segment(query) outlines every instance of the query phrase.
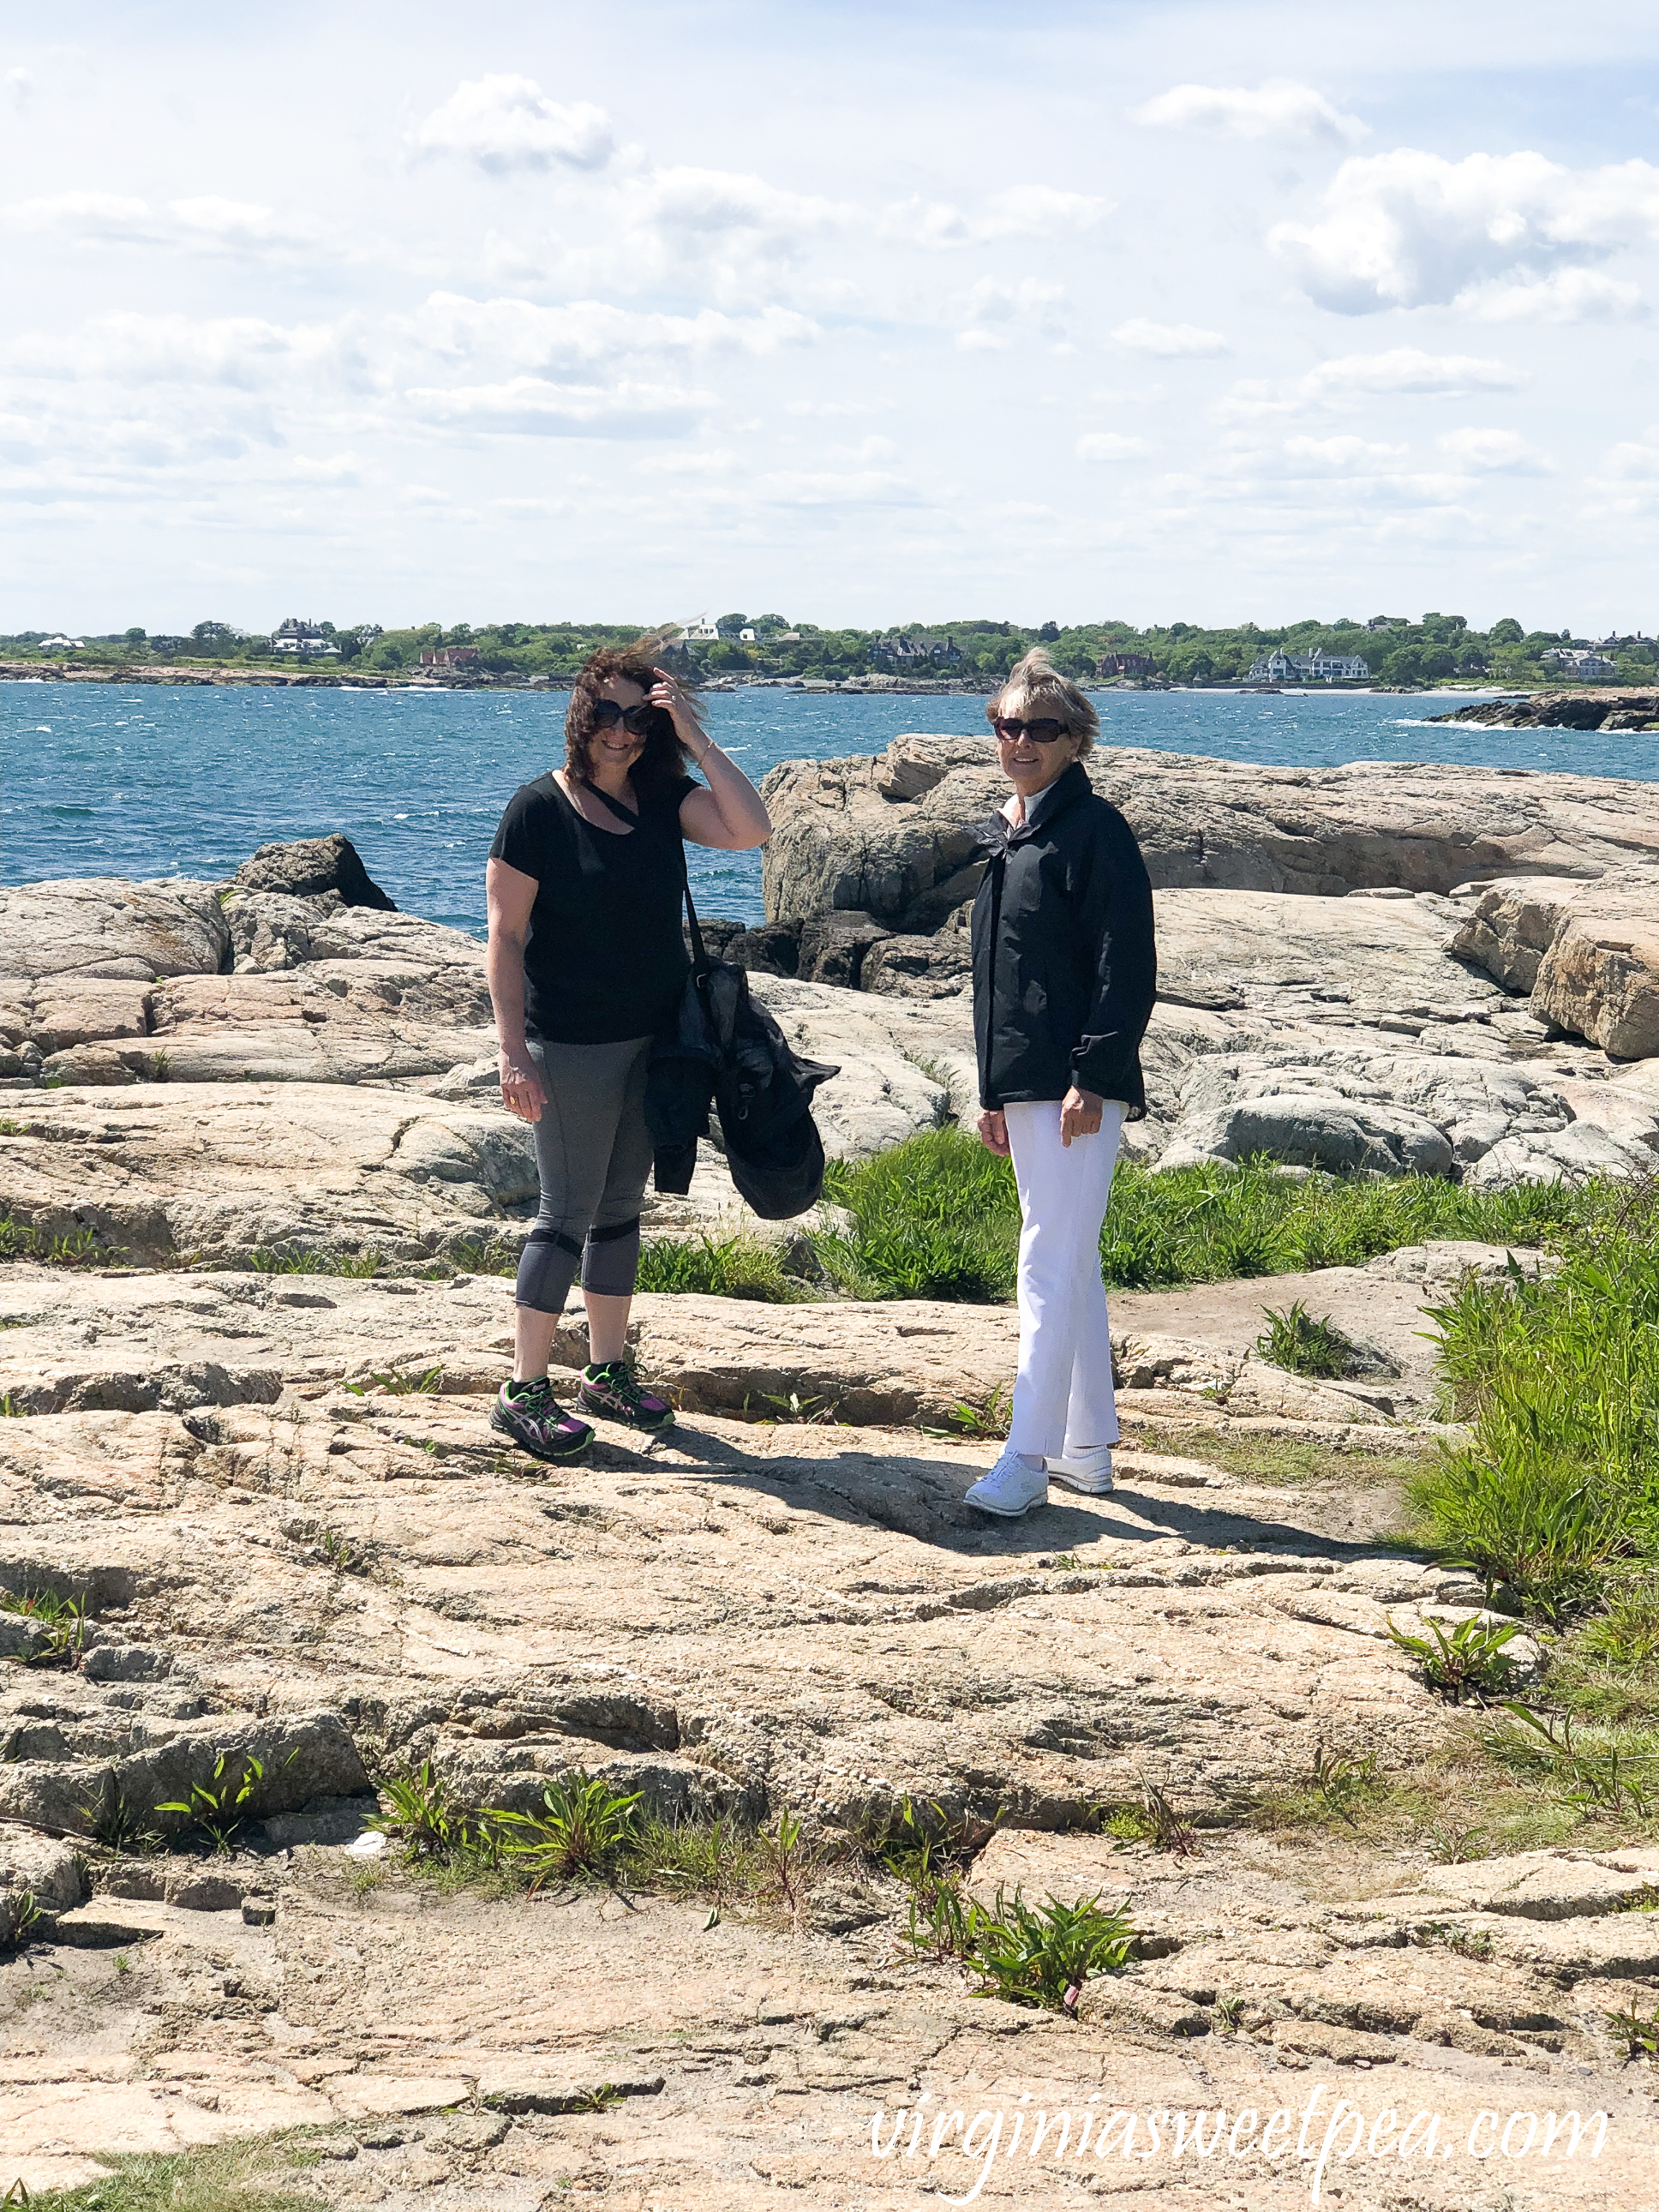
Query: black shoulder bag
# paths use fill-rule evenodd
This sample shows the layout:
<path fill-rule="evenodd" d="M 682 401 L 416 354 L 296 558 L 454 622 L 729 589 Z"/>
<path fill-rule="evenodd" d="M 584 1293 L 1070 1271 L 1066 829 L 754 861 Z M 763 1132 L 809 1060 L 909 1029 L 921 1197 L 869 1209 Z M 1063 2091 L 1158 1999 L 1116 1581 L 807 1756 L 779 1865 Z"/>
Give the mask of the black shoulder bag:
<path fill-rule="evenodd" d="M 681 841 L 682 888 L 692 962 L 678 1007 L 654 1041 L 644 1109 L 653 1143 L 653 1180 L 659 1194 L 683 1194 L 690 1188 L 698 1139 L 710 1134 L 710 1105 L 719 1116 L 719 1138 L 734 1186 L 754 1212 L 767 1220 L 794 1218 L 816 1204 L 822 1193 L 826 1156 L 811 1108 L 816 1087 L 840 1073 L 838 1066 L 805 1060 L 794 1053 L 771 1014 L 752 999 L 746 969 L 708 955 L 696 913 Z M 589 782 L 584 786 L 633 828 L 639 817 Z"/>

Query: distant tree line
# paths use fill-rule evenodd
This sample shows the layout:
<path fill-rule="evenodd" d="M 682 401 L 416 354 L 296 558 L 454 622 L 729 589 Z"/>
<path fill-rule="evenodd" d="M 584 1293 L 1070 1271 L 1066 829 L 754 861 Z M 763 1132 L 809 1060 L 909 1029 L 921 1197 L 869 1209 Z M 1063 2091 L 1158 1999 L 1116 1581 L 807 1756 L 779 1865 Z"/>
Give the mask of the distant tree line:
<path fill-rule="evenodd" d="M 1093 678 L 1114 655 L 1134 655 L 1137 666 L 1175 684 L 1239 681 L 1269 649 L 1364 655 L 1375 681 L 1402 684 L 1462 678 L 1528 690 L 1576 680 L 1541 658 L 1554 647 L 1598 644 L 1626 682 L 1652 683 L 1659 672 L 1659 641 L 1641 635 L 1592 641 L 1567 630 L 1527 629 L 1512 617 L 1477 630 L 1461 616 L 1429 612 L 1422 616 L 1210 628 L 1180 622 L 1143 629 L 1121 620 L 1030 628 L 987 618 L 896 624 L 882 630 L 827 628 L 774 614 L 720 616 L 713 638 L 692 639 L 672 647 L 665 657 L 689 673 L 836 678 L 877 674 L 995 680 L 1035 643 L 1045 644 L 1064 672 Z M 653 626 L 648 623 L 425 623 L 400 629 L 322 621 L 315 626 L 338 651 L 328 664 L 387 673 L 417 670 L 423 653 L 459 647 L 472 648 L 479 672 L 503 677 L 569 676 L 597 647 L 627 642 Z M 84 640 L 84 659 L 141 663 L 293 665 L 294 656 L 276 652 L 270 636 L 209 619 L 179 635 L 149 635 L 141 628 Z M 61 654 L 52 632 L 27 631 L 0 639 L 0 650 L 15 658 Z"/>

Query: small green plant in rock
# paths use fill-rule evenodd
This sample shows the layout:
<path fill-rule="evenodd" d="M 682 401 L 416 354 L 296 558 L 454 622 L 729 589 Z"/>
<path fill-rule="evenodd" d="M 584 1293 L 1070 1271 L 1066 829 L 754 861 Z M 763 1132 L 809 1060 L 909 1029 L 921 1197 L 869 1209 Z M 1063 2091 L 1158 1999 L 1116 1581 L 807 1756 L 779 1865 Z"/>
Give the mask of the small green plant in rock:
<path fill-rule="evenodd" d="M 944 1437 L 994 1441 L 1007 1437 L 1012 1420 L 1012 1395 L 1007 1387 L 998 1383 L 981 1401 L 960 1400 L 953 1403 L 945 1423 L 936 1427 L 923 1424 L 924 1433 Z"/>
<path fill-rule="evenodd" d="M 1256 1348 L 1267 1361 L 1292 1373 L 1315 1378 L 1333 1378 L 1343 1375 L 1354 1351 L 1351 1342 L 1327 1319 L 1314 1318 L 1299 1299 L 1285 1310 L 1263 1310 L 1268 1327 L 1255 1340 Z"/>
<path fill-rule="evenodd" d="M 1546 1776 L 1561 1802 L 1586 1815 L 1595 1812 L 1644 1817 L 1651 1808 L 1652 1790 L 1635 1769 L 1652 1763 L 1650 1759 L 1635 1759 L 1615 1742 L 1593 1749 L 1580 1738 L 1571 1714 L 1541 1713 L 1516 1700 L 1504 1700 L 1504 1710 L 1520 1724 L 1518 1728 L 1493 1727 L 1483 1737 L 1488 1749 L 1505 1763 Z"/>
<path fill-rule="evenodd" d="M 391 1810 L 371 1820 L 367 1825 L 398 1844 L 407 1863 L 447 1863 L 472 1850 L 477 1840 L 480 1816 L 472 1808 L 456 1804 L 447 1784 L 428 1760 L 412 1773 L 380 1778 L 375 1784 L 381 1798 L 390 1802 Z"/>
<path fill-rule="evenodd" d="M 572 2100 L 569 2108 L 573 2112 L 596 2113 L 607 2111 L 623 2102 L 623 2092 L 607 2082 L 589 2090 L 578 2093 Z"/>
<path fill-rule="evenodd" d="M 1354 1826 L 1353 1809 L 1355 1803 L 1379 1785 L 1374 1754 L 1356 1761 L 1334 1754 L 1327 1755 L 1322 1745 L 1316 1747 L 1312 1777 L 1313 1788 L 1326 1808 Z"/>
<path fill-rule="evenodd" d="M 1010 1898 L 1000 1885 L 990 1908 L 971 1907 L 970 1944 L 967 1962 L 984 1990 L 1016 2002 L 1060 2011 L 1074 2011 L 1084 1984 L 1092 1977 L 1121 1969 L 1134 1956 L 1135 1930 L 1119 1909 L 1103 1908 L 1095 1898 L 1066 1904 L 1051 1898 L 1038 1908 L 1028 1905 L 1018 1887 Z"/>
<path fill-rule="evenodd" d="M 1428 1826 L 1429 1856 L 1435 1864 L 1455 1864 L 1469 1863 L 1486 1856 L 1487 1831 L 1477 1826 L 1462 1826 L 1455 1822 L 1436 1822 Z"/>
<path fill-rule="evenodd" d="M 1426 1637 L 1401 1630 L 1390 1617 L 1387 1623 L 1391 1641 L 1420 1664 L 1427 1684 L 1449 1703 L 1461 1703 L 1467 1696 L 1483 1697 L 1501 1692 L 1511 1685 L 1516 1662 L 1505 1649 L 1520 1632 L 1519 1622 L 1486 1620 L 1476 1614 L 1455 1624 L 1449 1632 L 1432 1618 L 1425 1620 Z"/>
<path fill-rule="evenodd" d="M 1472 1930 L 1455 1922 L 1427 1922 L 1418 1924 L 1413 1930 L 1413 1941 L 1424 1947 L 1440 1947 L 1459 1956 L 1483 1962 L 1492 1958 L 1492 1939 L 1489 1931 L 1483 1929 Z"/>
<path fill-rule="evenodd" d="M 637 1285 L 640 1290 L 672 1293 L 699 1293 L 763 1303 L 795 1303 L 813 1295 L 801 1278 L 788 1272 L 780 1249 L 757 1238 L 735 1236 L 729 1238 L 651 1239 L 641 1246 Z"/>
<path fill-rule="evenodd" d="M 637 1838 L 640 1793 L 619 1794 L 601 1779 L 578 1768 L 546 1788 L 542 1814 L 498 1813 L 493 1816 L 502 1832 L 502 1850 L 538 1889 L 550 1881 L 567 1881 L 580 1875 L 605 1880 L 614 1873 L 620 1859 Z"/>
<path fill-rule="evenodd" d="M 1178 1858 L 1199 1854 L 1201 1848 L 1194 1828 L 1180 1815 L 1163 1790 L 1151 1782 L 1142 1783 L 1143 1804 L 1152 1838 L 1157 1850 L 1169 1852 Z"/>
<path fill-rule="evenodd" d="M 1624 2047 L 1627 2058 L 1650 2057 L 1659 2054 L 1659 2008 L 1644 2015 L 1632 2006 L 1621 2010 L 1607 2012 L 1605 2016 L 1610 2033 Z"/>
<path fill-rule="evenodd" d="M 1239 2031 L 1245 2002 L 1242 1996 L 1218 1996 L 1212 2008 L 1212 2018 L 1215 2031 L 1225 2036 L 1232 2036 Z"/>
<path fill-rule="evenodd" d="M 88 1838 L 116 1854 L 148 1850 L 159 1844 L 159 1838 L 149 1826 L 149 1811 L 131 1802 L 116 1783 L 114 1774 L 106 1771 L 100 1802 L 94 1805 L 81 1805 L 76 1808 L 86 1823 Z"/>
<path fill-rule="evenodd" d="M 219 1753 L 209 1782 L 192 1784 L 188 1800 L 159 1802 L 155 1810 L 186 1815 L 220 1856 L 231 1852 L 247 1818 L 243 1809 L 254 1796 L 264 1774 L 264 1762 L 252 1753 L 245 1754 L 240 1778 L 229 1771 L 227 1753 Z"/>
<path fill-rule="evenodd" d="M 84 1598 L 64 1597 L 49 1589 L 27 1590 L 21 1595 L 0 1594 L 0 1609 L 32 1621 L 46 1631 L 46 1642 L 28 1654 L 18 1655 L 24 1664 L 36 1667 L 73 1667 L 83 1647 L 88 1610 Z"/>
<path fill-rule="evenodd" d="M 9 1928 L 6 1941 L 14 1948 L 27 1942 L 30 1929 L 46 1916 L 33 1892 L 26 1890 L 17 1893 L 12 1903 L 9 1917 Z"/>

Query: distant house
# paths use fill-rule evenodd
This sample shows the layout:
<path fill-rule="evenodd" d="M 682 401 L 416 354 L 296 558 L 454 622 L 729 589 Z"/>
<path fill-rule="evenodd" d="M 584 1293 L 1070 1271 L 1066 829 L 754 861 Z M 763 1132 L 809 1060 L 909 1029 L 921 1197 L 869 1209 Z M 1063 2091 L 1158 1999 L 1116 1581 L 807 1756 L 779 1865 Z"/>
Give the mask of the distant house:
<path fill-rule="evenodd" d="M 85 641 L 71 638 L 62 635 L 45 638 L 40 641 L 40 650 L 81 650 L 85 648 Z"/>
<path fill-rule="evenodd" d="M 720 635 L 717 625 L 703 616 L 685 624 L 679 635 L 678 641 L 683 643 L 696 641 L 717 641 Z"/>
<path fill-rule="evenodd" d="M 1375 633 L 1396 629 L 1404 629 L 1409 626 L 1409 617 L 1395 617 L 1384 616 L 1377 616 L 1368 619 L 1365 627 L 1368 632 Z"/>
<path fill-rule="evenodd" d="M 1602 653 L 1592 648 L 1575 647 L 1547 650 L 1539 656 L 1544 664 L 1553 666 L 1562 674 L 1573 676 L 1582 680 L 1597 681 L 1615 678 L 1618 673 L 1616 663 Z"/>
<path fill-rule="evenodd" d="M 738 630 L 739 641 L 745 643 L 753 643 L 757 641 L 757 631 L 752 627 L 745 626 Z"/>
<path fill-rule="evenodd" d="M 1156 674 L 1156 665 L 1152 656 L 1137 653 L 1115 652 L 1103 654 L 1096 663 L 1096 675 L 1103 678 L 1146 678 Z"/>
<path fill-rule="evenodd" d="M 481 662 L 481 649 L 472 646 L 458 645 L 447 647 L 428 648 L 420 653 L 420 665 L 424 668 L 440 668 L 458 669 L 477 667 Z"/>
<path fill-rule="evenodd" d="M 802 634 L 798 630 L 792 629 L 775 633 L 770 641 L 774 644 L 792 644 L 802 641 Z"/>
<path fill-rule="evenodd" d="M 340 649 L 337 644 L 316 624 L 307 619 L 290 617 L 284 620 L 270 637 L 271 648 L 276 652 L 294 654 L 299 658 L 338 657 Z"/>
<path fill-rule="evenodd" d="M 1371 673 L 1368 663 L 1362 656 L 1327 653 L 1317 647 L 1310 653 L 1289 653 L 1275 649 L 1256 659 L 1245 680 L 1251 682 L 1304 682 L 1368 681 Z"/>
<path fill-rule="evenodd" d="M 950 636 L 896 635 L 878 639 L 871 649 L 875 656 L 901 664 L 927 662 L 934 665 L 953 665 L 961 661 L 963 655 Z"/>

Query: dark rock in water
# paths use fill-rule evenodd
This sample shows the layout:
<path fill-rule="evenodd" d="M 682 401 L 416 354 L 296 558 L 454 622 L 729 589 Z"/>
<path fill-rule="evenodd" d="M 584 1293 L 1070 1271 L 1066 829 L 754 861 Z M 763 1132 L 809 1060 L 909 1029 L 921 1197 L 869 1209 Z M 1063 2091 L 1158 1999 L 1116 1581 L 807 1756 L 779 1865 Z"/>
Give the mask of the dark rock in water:
<path fill-rule="evenodd" d="M 752 971 L 786 976 L 796 975 L 799 958 L 798 923 L 791 921 L 768 923 L 740 931 L 729 940 L 724 957 L 736 964 Z"/>
<path fill-rule="evenodd" d="M 797 974 L 800 979 L 850 988 L 860 988 L 863 965 L 869 950 L 892 933 L 887 927 L 866 911 L 840 909 L 805 920 L 799 927 Z"/>
<path fill-rule="evenodd" d="M 345 906 L 397 912 L 394 902 L 370 878 L 355 847 L 345 836 L 336 833 L 325 837 L 263 845 L 238 872 L 233 881 L 238 890 L 284 893 L 295 896 L 314 896 L 336 890 Z"/>

